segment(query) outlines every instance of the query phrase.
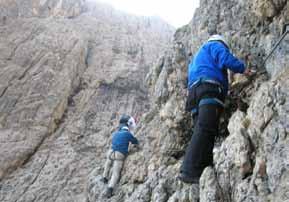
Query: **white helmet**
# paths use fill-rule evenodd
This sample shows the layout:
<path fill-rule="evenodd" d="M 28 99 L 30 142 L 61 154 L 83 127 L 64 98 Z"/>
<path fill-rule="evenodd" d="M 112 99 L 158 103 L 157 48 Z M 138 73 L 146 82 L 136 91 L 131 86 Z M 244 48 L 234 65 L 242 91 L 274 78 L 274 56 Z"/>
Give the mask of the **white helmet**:
<path fill-rule="evenodd" d="M 136 123 L 134 118 L 132 117 L 131 116 L 127 123 L 129 128 L 132 130 L 136 127 Z"/>
<path fill-rule="evenodd" d="M 213 35 L 208 39 L 208 43 L 210 41 L 220 41 L 224 43 L 228 48 L 229 46 L 229 45 L 225 38 L 221 35 Z"/>

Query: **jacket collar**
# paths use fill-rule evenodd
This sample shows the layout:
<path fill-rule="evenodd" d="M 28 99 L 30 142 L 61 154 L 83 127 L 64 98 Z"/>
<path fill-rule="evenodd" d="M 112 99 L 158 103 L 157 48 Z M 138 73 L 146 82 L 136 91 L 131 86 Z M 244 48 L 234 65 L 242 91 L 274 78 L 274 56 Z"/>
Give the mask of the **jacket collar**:
<path fill-rule="evenodd" d="M 125 130 L 129 131 L 129 128 L 126 126 L 124 126 L 119 129 L 121 130 Z"/>
<path fill-rule="evenodd" d="M 226 45 L 223 41 L 219 40 L 213 40 L 211 41 L 207 41 L 210 42 L 218 42 L 222 44 L 224 47 L 225 45 L 225 48 L 229 49 L 230 51 L 230 49 L 227 44 Z"/>

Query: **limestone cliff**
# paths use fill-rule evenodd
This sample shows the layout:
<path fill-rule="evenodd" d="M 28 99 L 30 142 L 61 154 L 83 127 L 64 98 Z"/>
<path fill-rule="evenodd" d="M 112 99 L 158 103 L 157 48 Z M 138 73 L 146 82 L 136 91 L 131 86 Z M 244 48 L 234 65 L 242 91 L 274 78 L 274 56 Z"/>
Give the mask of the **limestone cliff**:
<path fill-rule="evenodd" d="M 64 14 L 49 13 L 46 6 L 42 6 L 43 14 L 34 14 L 32 3 L 28 4 L 27 18 L 20 18 L 18 2 L 12 1 L 15 5 L 0 1 L 1 9 L 7 13 L 1 18 L 0 59 L 0 147 L 1 151 L 0 162 L 0 201 L 64 201 L 161 202 L 222 202 L 271 201 L 278 202 L 289 201 L 288 132 L 288 48 L 288 36 L 264 66 L 263 60 L 282 33 L 283 24 L 289 21 L 289 6 L 286 0 L 201 0 L 200 5 L 190 23 L 175 32 L 173 42 L 161 58 L 157 60 L 157 54 L 164 50 L 173 29 L 156 19 L 141 19 L 114 12 L 111 8 L 104 5 L 93 6 L 86 3 L 78 10 L 83 1 L 51 1 L 49 9 L 61 8 L 65 10 Z M 184 151 L 193 129 L 190 115 L 185 113 L 184 108 L 186 93 L 186 72 L 190 54 L 194 54 L 211 33 L 223 33 L 228 39 L 234 53 L 259 72 L 252 79 L 236 75 L 232 81 L 231 97 L 228 101 L 222 124 L 223 137 L 219 140 L 214 150 L 214 168 L 207 167 L 201 178 L 200 186 L 183 184 L 176 179 Z M 109 146 L 111 133 L 121 112 L 131 113 L 141 118 L 135 133 L 141 144 L 141 150 L 130 154 L 126 161 L 122 177 L 113 197 L 108 200 L 102 197 L 105 186 L 100 180 L 105 158 L 105 153 Z M 37 8 L 41 5 L 48 5 L 48 1 L 38 1 Z M 225 131 L 227 121 L 229 133 Z M 71 6 L 71 2 L 75 2 L 75 7 Z M 265 68 L 269 74 L 264 74 Z"/>
<path fill-rule="evenodd" d="M 74 0 L 72 1 L 66 0 L 14 0 L 0 0 L 0 16 L 5 18 L 12 17 L 44 17 L 55 16 L 74 17 L 80 15 L 84 11 L 85 7 L 85 0 Z"/>
<path fill-rule="evenodd" d="M 162 20 L 154 18 L 132 16 L 115 10 L 106 5 L 80 1 L 28 1 L 0 1 L 1 18 L 0 31 L 0 186 L 0 201 L 85 201 L 87 197 L 85 191 L 87 177 L 94 168 L 103 164 L 106 151 L 109 145 L 112 130 L 116 128 L 118 119 L 121 113 L 127 113 L 140 117 L 149 107 L 146 85 L 144 81 L 145 76 L 153 62 L 164 50 L 171 40 L 174 29 Z"/>
<path fill-rule="evenodd" d="M 217 201 L 221 202 L 228 201 L 288 201 L 288 176 L 289 172 L 288 161 L 288 118 L 284 117 L 288 109 L 287 88 L 288 78 L 288 35 L 264 67 L 264 59 L 278 39 L 282 35 L 283 24 L 288 21 L 289 6 L 287 1 L 233 1 L 225 1 L 201 0 L 194 17 L 190 24 L 177 30 L 174 39 L 174 45 L 162 59 L 156 64 L 147 77 L 153 104 L 152 109 L 144 118 L 138 135 L 145 139 L 144 148 L 140 153 L 146 163 L 141 162 L 135 169 L 140 170 L 136 173 L 145 173 L 145 183 L 137 187 L 131 198 L 137 201 L 176 201 L 180 202 L 191 201 Z M 176 177 L 179 170 L 182 155 L 187 142 L 191 134 L 191 119 L 189 115 L 184 113 L 184 103 L 186 95 L 186 67 L 188 63 L 190 53 L 194 54 L 200 45 L 213 33 L 223 33 L 230 41 L 230 46 L 235 54 L 246 61 L 248 66 L 257 70 L 257 74 L 252 79 L 236 75 L 232 81 L 231 96 L 225 113 L 224 122 L 230 118 L 228 127 L 229 135 L 224 141 L 216 145 L 214 155 L 214 168 L 207 168 L 203 174 L 199 187 L 185 185 L 177 182 Z M 134 181 L 138 181 L 136 176 L 127 174 Z M 263 73 L 266 68 L 268 75 Z"/>

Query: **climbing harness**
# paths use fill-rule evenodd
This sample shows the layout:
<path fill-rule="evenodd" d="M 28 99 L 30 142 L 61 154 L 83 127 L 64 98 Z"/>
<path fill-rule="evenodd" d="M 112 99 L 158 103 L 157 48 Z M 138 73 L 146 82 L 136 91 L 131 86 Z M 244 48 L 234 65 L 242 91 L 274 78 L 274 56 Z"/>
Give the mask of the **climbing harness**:
<path fill-rule="evenodd" d="M 194 114 L 198 113 L 198 108 L 203 105 L 213 104 L 214 105 L 218 105 L 222 107 L 224 107 L 225 104 L 224 103 L 222 100 L 216 97 L 204 97 L 206 98 L 201 98 L 199 102 L 195 107 L 191 108 L 191 112 Z M 194 87 L 203 83 L 212 84 L 216 86 L 217 86 L 218 92 L 220 95 L 223 91 L 223 87 L 218 81 L 208 78 L 202 77 L 193 83 L 189 88 L 190 90 L 193 86 Z"/>

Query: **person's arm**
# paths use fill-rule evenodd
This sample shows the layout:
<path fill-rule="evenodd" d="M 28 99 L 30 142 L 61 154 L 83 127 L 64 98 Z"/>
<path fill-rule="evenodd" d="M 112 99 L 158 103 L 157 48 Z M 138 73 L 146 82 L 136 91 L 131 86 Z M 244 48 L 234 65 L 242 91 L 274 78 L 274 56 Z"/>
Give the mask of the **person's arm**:
<path fill-rule="evenodd" d="M 244 63 L 233 55 L 233 54 L 230 53 L 229 49 L 222 45 L 223 44 L 219 44 L 214 47 L 213 50 L 213 56 L 218 62 L 220 68 L 225 68 L 230 70 L 234 72 L 235 73 L 244 73 L 246 69 Z"/>
<path fill-rule="evenodd" d="M 135 145 L 138 145 L 139 143 L 137 139 L 138 138 L 135 138 L 130 132 L 129 134 L 130 138 L 130 142 Z"/>

